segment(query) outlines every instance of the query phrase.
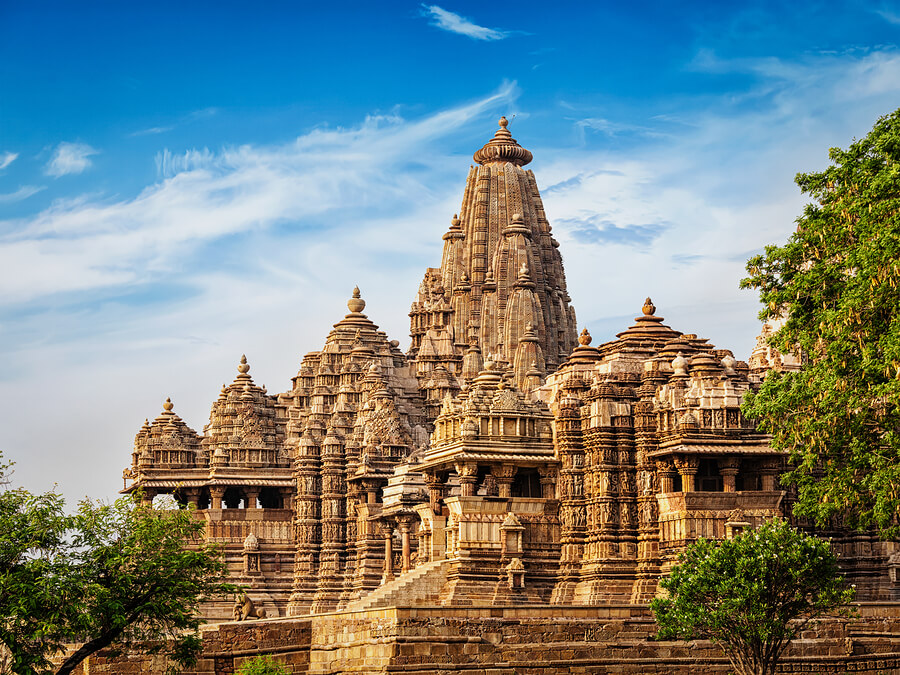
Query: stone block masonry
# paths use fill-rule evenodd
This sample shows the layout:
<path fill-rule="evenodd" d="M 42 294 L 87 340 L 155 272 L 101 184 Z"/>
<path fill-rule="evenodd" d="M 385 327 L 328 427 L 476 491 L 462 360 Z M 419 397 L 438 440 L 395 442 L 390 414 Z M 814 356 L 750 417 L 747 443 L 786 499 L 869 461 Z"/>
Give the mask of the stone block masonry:
<path fill-rule="evenodd" d="M 611 604 L 598 606 L 437 607 L 393 608 L 324 614 L 308 617 L 210 625 L 204 629 L 204 652 L 197 667 L 183 675 L 232 675 L 245 660 L 266 653 L 287 666 L 289 672 L 322 675 L 401 673 L 405 675 L 447 674 L 484 675 L 561 675 L 571 673 L 694 675 L 698 672 L 725 675 L 731 668 L 718 649 L 708 641 L 676 642 L 652 640 L 656 627 L 647 605 Z M 886 675 L 900 673 L 900 603 L 867 603 L 860 606 L 860 617 L 851 621 L 831 619 L 820 620 L 791 645 L 780 666 L 780 673 L 863 673 Z M 134 655 L 115 657 L 101 654 L 90 658 L 78 672 L 82 675 L 136 675 L 165 673 L 164 658 Z"/>

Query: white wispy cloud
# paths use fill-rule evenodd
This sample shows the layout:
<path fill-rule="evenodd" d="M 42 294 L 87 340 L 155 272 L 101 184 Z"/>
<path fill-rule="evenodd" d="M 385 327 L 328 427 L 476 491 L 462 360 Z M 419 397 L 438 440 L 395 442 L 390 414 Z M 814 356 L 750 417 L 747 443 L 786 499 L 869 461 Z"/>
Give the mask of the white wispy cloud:
<path fill-rule="evenodd" d="M 93 195 L 56 203 L 32 218 L 0 221 L 0 262 L 4 292 L 0 296 L 0 338 L 12 365 L 0 372 L 0 398 L 43 391 L 68 392 L 58 424 L 73 429 L 70 446 L 92 454 L 92 465 L 106 468 L 86 474 L 74 455 L 53 455 L 52 428 L 38 423 L 39 406 L 28 407 L 18 429 L 0 429 L 0 442 L 8 456 L 18 462 L 22 481 L 44 490 L 40 464 L 52 456 L 62 491 L 69 497 L 110 494 L 118 484 L 120 467 L 127 463 L 131 441 L 144 416 L 155 417 L 165 396 L 171 395 L 180 415 L 199 430 L 208 416 L 208 404 L 221 383 L 233 380 L 239 355 L 245 351 L 252 364 L 251 376 L 274 392 L 287 389 L 303 353 L 320 346 L 331 325 L 346 313 L 346 300 L 357 283 L 368 303 L 366 311 L 393 338 L 403 339 L 408 327 L 407 306 L 426 266 L 439 264 L 443 230 L 458 207 L 470 157 L 448 140 L 477 128 L 489 140 L 497 117 L 516 98 L 516 85 L 507 83 L 488 96 L 422 117 L 372 116 L 349 128 L 318 128 L 286 143 L 211 150 L 191 160 L 159 160 L 170 174 L 131 199 L 108 200 Z M 99 413 L 105 420 L 103 445 L 79 419 L 95 419 Z M 181 150 L 168 152 L 170 158 L 185 158 Z M 46 429 L 27 435 L 24 427 Z"/>
<path fill-rule="evenodd" d="M 21 201 L 45 189 L 46 186 L 40 186 L 24 185 L 14 192 L 10 193 L 0 194 L 0 203 L 12 203 Z"/>
<path fill-rule="evenodd" d="M 874 11 L 873 12 L 888 22 L 895 25 L 900 25 L 900 13 L 894 10 L 882 6 L 881 8 L 871 10 Z"/>
<path fill-rule="evenodd" d="M 150 135 L 156 135 L 169 132 L 174 129 L 174 126 L 155 126 L 135 131 L 128 135 L 132 137 L 136 137 Z"/>
<path fill-rule="evenodd" d="M 425 15 L 431 18 L 431 25 L 444 30 L 466 36 L 476 40 L 489 41 L 501 40 L 509 36 L 511 32 L 481 26 L 453 12 L 444 9 L 436 5 L 422 5 Z"/>
<path fill-rule="evenodd" d="M 82 292 L 142 283 L 179 266 L 199 249 L 224 237 L 266 229 L 284 223 L 295 223 L 298 232 L 321 232 L 324 222 L 335 232 L 346 228 L 357 230 L 389 208 L 395 214 L 413 209 L 419 200 L 409 196 L 434 194 L 428 179 L 447 170 L 444 156 L 430 154 L 422 149 L 501 103 L 513 100 L 516 85 L 507 83 L 491 96 L 410 122 L 395 116 L 369 117 L 356 127 L 345 129 L 318 128 L 284 145 L 239 147 L 174 153 L 165 149 L 155 160 L 162 179 L 131 199 L 110 202 L 90 197 L 58 201 L 35 216 L 0 229 L 13 233 L 0 238 L 0 267 L 7 275 L 0 304 L 30 302 L 59 292 Z M 419 162 L 420 170 L 397 169 L 413 156 Z"/>
<path fill-rule="evenodd" d="M 603 139 L 582 148 L 536 153 L 543 161 L 538 176 L 546 211 L 562 244 L 571 294 L 582 322 L 609 331 L 595 339 L 607 339 L 623 327 L 620 317 L 635 312 L 648 294 L 672 327 L 698 333 L 745 359 L 757 332 L 758 301 L 755 294 L 737 289 L 747 257 L 767 244 L 785 242 L 806 200 L 792 180 L 797 173 L 821 170 L 828 166 L 827 148 L 846 145 L 867 133 L 878 117 L 891 111 L 900 97 L 900 54 L 891 49 L 851 55 L 816 55 L 789 62 L 776 59 L 721 59 L 709 51 L 701 57 L 716 72 L 751 72 L 758 75 L 744 90 L 732 91 L 718 98 L 706 97 L 695 109 L 683 108 L 644 119 L 626 117 L 625 126 L 648 127 L 651 132 L 633 135 L 628 144 L 612 146 Z M 612 135 L 620 122 L 600 117 L 597 124 L 583 125 L 584 118 L 572 122 L 576 136 L 586 126 Z M 616 325 L 606 326 L 604 317 L 615 317 Z"/>
<path fill-rule="evenodd" d="M 61 142 L 56 148 L 50 160 L 45 168 L 45 175 L 56 177 L 73 174 L 80 174 L 92 165 L 89 157 L 96 155 L 99 151 L 84 143 Z"/>
<path fill-rule="evenodd" d="M 286 390 L 304 352 L 320 348 L 355 283 L 362 289 L 368 315 L 392 337 L 405 341 L 409 322 L 405 312 L 425 267 L 439 263 L 442 233 L 458 208 L 474 144 L 451 141 L 475 130 L 487 141 L 494 129 L 495 115 L 515 100 L 516 88 L 508 84 L 490 96 L 417 119 L 376 115 L 348 128 L 321 127 L 286 143 L 162 152 L 159 157 L 160 179 L 131 199 L 82 198 L 56 202 L 34 217 L 0 222 L 0 262 L 4 293 L 0 295 L 0 338 L 8 358 L 0 376 L 0 400 L 43 400 L 51 390 L 56 398 L 54 425 L 47 425 L 41 406 L 24 407 L 16 424 L 0 428 L 0 443 L 38 490 L 52 461 L 67 495 L 111 493 L 129 456 L 131 442 L 144 417 L 157 415 L 167 394 L 190 425 L 201 429 L 221 383 L 233 380 L 239 354 L 247 352 L 253 377 L 273 392 Z M 588 325 L 598 343 L 626 327 L 649 294 L 671 327 L 700 334 L 745 359 L 757 332 L 758 298 L 736 287 L 751 251 L 786 240 L 805 201 L 793 183 L 795 173 L 827 167 L 827 149 L 860 137 L 900 99 L 900 61 L 892 50 L 864 54 L 808 56 L 798 61 L 729 61 L 710 54 L 719 69 L 756 69 L 746 88 L 653 110 L 653 117 L 609 115 L 609 109 L 571 111 L 573 138 L 578 120 L 593 119 L 659 129 L 666 133 L 621 135 L 615 144 L 597 133 L 583 146 L 552 148 L 521 128 L 514 135 L 535 154 L 533 168 L 561 251 L 580 326 Z M 105 444 L 96 444 L 96 429 L 83 421 L 103 418 Z M 59 427 L 67 429 L 67 452 L 54 451 Z M 85 474 L 83 456 L 90 452 L 96 471 Z"/>
<path fill-rule="evenodd" d="M 9 151 L 5 151 L 0 157 L 0 170 L 7 168 L 10 164 L 18 158 L 18 153 L 14 153 Z"/>

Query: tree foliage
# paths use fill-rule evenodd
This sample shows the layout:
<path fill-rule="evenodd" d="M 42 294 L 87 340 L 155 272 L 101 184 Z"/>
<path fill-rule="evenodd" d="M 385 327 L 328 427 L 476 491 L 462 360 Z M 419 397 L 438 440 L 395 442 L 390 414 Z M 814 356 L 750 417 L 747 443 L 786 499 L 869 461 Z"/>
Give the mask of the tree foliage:
<path fill-rule="evenodd" d="M 286 667 L 269 656 L 258 656 L 241 664 L 235 675 L 288 675 L 288 671 Z"/>
<path fill-rule="evenodd" d="M 797 175 L 796 182 L 812 199 L 798 219 L 796 230 L 784 247 L 771 246 L 747 263 L 748 276 L 741 286 L 759 289 L 763 308 L 760 318 L 787 317 L 787 322 L 769 341 L 784 354 L 799 349 L 807 362 L 801 372 L 769 375 L 757 394 L 747 397 L 744 413 L 760 421 L 760 429 L 773 435 L 772 447 L 789 453 L 793 468 L 784 479 L 798 487 L 796 514 L 812 518 L 822 526 L 835 517 L 857 528 L 877 527 L 885 537 L 897 535 L 900 509 L 900 110 L 879 119 L 871 132 L 845 150 L 834 148 L 829 152 L 832 165 L 822 172 Z"/>
<path fill-rule="evenodd" d="M 669 576 L 660 582 L 669 597 L 654 599 L 650 607 L 655 613 L 661 639 L 709 639 L 720 646 L 739 675 L 768 675 L 775 672 L 777 662 L 790 641 L 795 638 L 810 620 L 830 612 L 849 616 L 853 611 L 845 605 L 853 599 L 853 589 L 846 587 L 839 573 L 836 557 L 827 542 L 797 530 L 782 520 L 773 520 L 755 530 L 747 531 L 731 540 L 718 542 L 702 539 L 689 546 Z"/>
<path fill-rule="evenodd" d="M 21 489 L 0 491 L 0 642 L 7 648 L 6 660 L 11 671 L 17 673 L 40 672 L 49 665 L 45 655 L 62 647 L 70 636 L 72 605 L 76 600 L 71 587 L 67 564 L 56 552 L 66 546 L 65 538 L 75 519 L 65 515 L 62 497 L 55 493 L 33 495 Z"/>
<path fill-rule="evenodd" d="M 203 525 L 190 510 L 158 509 L 127 496 L 110 505 L 84 501 L 75 515 L 66 515 L 62 498 L 54 492 L 36 496 L 19 489 L 0 492 L 0 641 L 10 652 L 13 672 L 25 675 L 52 672 L 49 657 L 67 643 L 83 643 L 55 672 L 59 675 L 71 672 L 85 657 L 103 648 L 152 652 L 165 650 L 178 665 L 190 665 L 200 650 L 198 604 L 205 598 L 234 592 L 235 588 L 223 581 L 226 570 L 219 551 L 200 541 Z"/>

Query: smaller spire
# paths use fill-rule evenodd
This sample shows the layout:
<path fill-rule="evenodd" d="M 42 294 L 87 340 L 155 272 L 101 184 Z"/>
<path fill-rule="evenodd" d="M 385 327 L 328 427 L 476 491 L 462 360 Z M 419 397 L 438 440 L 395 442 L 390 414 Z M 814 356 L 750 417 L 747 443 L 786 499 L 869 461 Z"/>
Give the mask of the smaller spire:
<path fill-rule="evenodd" d="M 517 278 L 514 286 L 518 288 L 534 288 L 535 285 L 532 280 L 529 267 L 526 260 L 523 260 L 522 264 L 519 268 Z"/>
<path fill-rule="evenodd" d="M 512 236 L 516 234 L 521 234 L 527 238 L 531 237 L 531 229 L 526 225 L 525 220 L 522 214 L 517 212 L 512 215 L 509 224 L 504 228 L 502 233 L 506 236 Z"/>
<path fill-rule="evenodd" d="M 465 234 L 462 229 L 458 214 L 454 214 L 450 222 L 450 227 L 443 237 L 444 240 L 457 239 L 465 239 Z"/>
<path fill-rule="evenodd" d="M 568 363 L 581 363 L 597 361 L 602 358 L 599 350 L 595 347 L 591 347 L 592 337 L 587 328 L 583 328 L 578 338 L 578 344 L 569 357 Z"/>
<path fill-rule="evenodd" d="M 641 315 L 635 318 L 635 324 L 617 335 L 618 338 L 635 340 L 658 339 L 665 342 L 679 334 L 662 323 L 664 318 L 656 315 L 656 307 L 648 296 L 643 303 Z"/>
<path fill-rule="evenodd" d="M 487 272 L 486 276 L 484 280 L 483 285 L 484 290 L 491 291 L 496 290 L 496 282 L 494 276 L 493 266 L 489 266 Z"/>

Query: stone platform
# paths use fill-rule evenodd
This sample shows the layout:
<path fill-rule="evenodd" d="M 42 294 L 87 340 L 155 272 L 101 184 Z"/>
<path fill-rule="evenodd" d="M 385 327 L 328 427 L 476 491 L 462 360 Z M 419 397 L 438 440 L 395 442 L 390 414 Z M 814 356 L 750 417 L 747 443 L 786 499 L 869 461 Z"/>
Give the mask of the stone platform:
<path fill-rule="evenodd" d="M 499 675 L 561 675 L 571 673 L 597 673 L 687 675 L 699 672 L 724 675 L 731 669 L 716 647 L 707 641 L 680 642 L 654 641 L 655 625 L 647 605 L 573 606 L 383 608 L 352 612 L 340 612 L 304 617 L 208 625 L 204 630 L 204 654 L 196 668 L 184 675 L 231 675 L 245 659 L 267 653 L 288 666 L 290 672 L 329 675 L 364 673 Z M 792 644 L 778 671 L 785 673 L 865 673 L 886 675 L 900 673 L 900 603 L 861 603 L 859 618 L 853 620 L 823 619 Z M 88 660 L 80 675 L 164 673 L 163 659 L 139 656 L 107 658 L 101 654 Z"/>

